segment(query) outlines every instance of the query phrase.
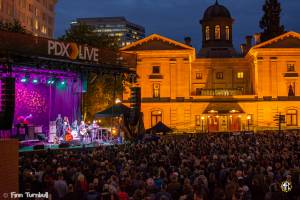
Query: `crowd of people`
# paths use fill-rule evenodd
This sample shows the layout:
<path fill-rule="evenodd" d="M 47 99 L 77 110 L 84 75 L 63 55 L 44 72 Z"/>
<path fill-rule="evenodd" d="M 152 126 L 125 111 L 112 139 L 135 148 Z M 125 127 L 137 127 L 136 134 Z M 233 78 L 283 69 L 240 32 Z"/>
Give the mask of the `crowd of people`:
<path fill-rule="evenodd" d="M 251 135 L 209 134 L 201 134 L 197 135 L 177 136 L 165 136 L 156 141 L 128 143 L 122 145 L 104 146 L 88 149 L 45 151 L 20 154 L 20 192 L 48 192 L 52 199 L 67 200 L 182 200 L 300 200 L 300 136 L 292 135 L 264 134 Z M 281 190 L 280 184 L 285 181 L 289 181 L 292 186 L 292 191 L 286 193 Z"/>

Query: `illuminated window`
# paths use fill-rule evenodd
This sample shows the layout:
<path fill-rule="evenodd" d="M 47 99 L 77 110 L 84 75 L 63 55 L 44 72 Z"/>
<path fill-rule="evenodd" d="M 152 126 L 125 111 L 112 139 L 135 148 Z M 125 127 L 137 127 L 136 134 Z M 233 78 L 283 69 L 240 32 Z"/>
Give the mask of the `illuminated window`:
<path fill-rule="evenodd" d="M 153 86 L 153 98 L 160 98 L 160 84 L 158 83 L 154 83 Z"/>
<path fill-rule="evenodd" d="M 155 74 L 159 74 L 160 72 L 160 66 L 152 66 L 152 73 Z"/>
<path fill-rule="evenodd" d="M 202 73 L 196 73 L 196 79 L 202 79 Z"/>
<path fill-rule="evenodd" d="M 1 11 L 3 7 L 2 3 L 3 5 L 3 0 L 0 0 L 0 9 Z"/>
<path fill-rule="evenodd" d="M 286 114 L 286 125 L 289 126 L 297 126 L 298 122 L 297 124 L 297 110 L 293 109 L 289 110 L 288 110 Z"/>
<path fill-rule="evenodd" d="M 39 28 L 38 20 L 35 20 L 34 25 L 35 29 L 38 30 Z"/>
<path fill-rule="evenodd" d="M 215 39 L 218 39 L 216 40 L 221 39 L 221 32 L 220 25 L 216 25 L 215 28 Z"/>
<path fill-rule="evenodd" d="M 201 116 L 200 115 L 196 115 L 195 118 L 195 124 L 196 126 L 200 126 L 201 124 Z"/>
<path fill-rule="evenodd" d="M 295 64 L 292 62 L 291 62 L 287 64 L 287 71 L 290 72 L 294 72 L 295 70 Z"/>
<path fill-rule="evenodd" d="M 244 77 L 244 73 L 242 72 L 238 72 L 237 75 L 238 80 L 239 79 L 243 79 Z"/>
<path fill-rule="evenodd" d="M 223 79 L 223 72 L 217 72 L 216 75 L 216 79 Z"/>
<path fill-rule="evenodd" d="M 162 121 L 162 112 L 160 111 L 152 111 L 151 114 L 151 125 L 152 127 L 156 125 L 157 123 Z"/>
<path fill-rule="evenodd" d="M 210 40 L 210 27 L 208 26 L 206 26 L 205 31 L 205 38 L 206 40 Z"/>
<path fill-rule="evenodd" d="M 225 28 L 226 36 L 226 40 L 230 40 L 230 30 L 229 26 L 226 26 Z"/>
<path fill-rule="evenodd" d="M 47 34 L 47 29 L 43 24 L 41 31 L 42 33 Z"/>

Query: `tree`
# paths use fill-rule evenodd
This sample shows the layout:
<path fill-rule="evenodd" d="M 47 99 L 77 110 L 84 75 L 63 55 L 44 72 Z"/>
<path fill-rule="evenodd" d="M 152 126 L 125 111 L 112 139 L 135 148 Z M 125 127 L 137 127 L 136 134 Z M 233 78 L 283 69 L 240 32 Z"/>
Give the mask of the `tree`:
<path fill-rule="evenodd" d="M 260 28 L 264 30 L 263 31 L 261 34 L 261 40 L 262 42 L 273 38 L 284 33 L 285 31 L 284 26 L 280 24 L 281 5 L 280 4 L 278 1 L 279 0 L 266 0 L 264 5 L 263 8 L 264 14 L 261 20 L 260 21 Z"/>
<path fill-rule="evenodd" d="M 114 97 L 120 97 L 123 91 L 123 76 L 117 76 L 115 81 L 115 76 L 112 74 L 99 74 L 91 73 L 87 75 L 88 83 L 88 91 L 84 94 L 83 105 L 83 115 L 85 120 L 92 120 L 96 112 L 100 111 L 110 105 L 114 104 Z M 69 42 L 73 42 L 81 44 L 86 44 L 98 48 L 104 48 L 112 50 L 117 51 L 119 47 L 117 38 L 109 36 L 106 34 L 98 34 L 93 31 L 92 27 L 85 24 L 80 23 L 67 30 L 64 35 L 59 38 L 62 41 Z"/>
<path fill-rule="evenodd" d="M 11 22 L 0 22 L 0 30 L 5 31 L 11 32 L 22 33 L 26 33 L 26 30 L 25 29 L 18 20 L 15 19 Z"/>
<path fill-rule="evenodd" d="M 115 51 L 119 48 L 117 38 L 115 37 L 110 36 L 106 34 L 97 34 L 97 33 L 93 31 L 92 27 L 89 26 L 83 23 L 78 23 L 70 28 L 70 29 L 66 30 L 65 34 L 59 38 L 59 40 L 67 42 L 73 42 L 81 44 L 86 44 L 94 47 L 101 48 L 108 48 Z"/>

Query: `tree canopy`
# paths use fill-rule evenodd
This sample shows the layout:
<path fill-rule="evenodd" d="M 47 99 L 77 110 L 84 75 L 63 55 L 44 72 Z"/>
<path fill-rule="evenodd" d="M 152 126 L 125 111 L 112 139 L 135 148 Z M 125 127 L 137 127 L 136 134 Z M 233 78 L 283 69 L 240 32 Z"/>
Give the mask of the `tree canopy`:
<path fill-rule="evenodd" d="M 278 0 L 265 0 L 265 3 L 263 7 L 264 14 L 261 20 L 260 21 L 260 28 L 264 30 L 262 31 L 261 36 L 261 40 L 262 42 L 273 38 L 284 33 L 286 31 L 285 30 L 284 26 L 280 24 L 280 16 L 282 9 L 281 11 L 281 6 Z"/>
<path fill-rule="evenodd" d="M 113 50 L 117 50 L 119 48 L 118 43 L 118 38 L 116 37 L 110 36 L 107 34 L 100 34 L 94 31 L 92 27 L 87 25 L 83 23 L 79 23 L 77 24 L 72 26 L 67 30 L 66 30 L 64 35 L 59 38 L 59 40 L 67 42 L 75 42 L 81 44 L 86 44 L 94 47 L 101 48 L 108 48 Z"/>
<path fill-rule="evenodd" d="M 123 80 L 124 76 L 116 76 L 112 74 L 99 74 L 91 73 L 87 75 L 88 83 L 88 91 L 84 94 L 83 107 L 83 115 L 84 120 L 92 120 L 95 113 L 100 111 L 107 107 L 115 102 L 115 98 L 121 96 L 123 89 Z M 59 38 L 59 40 L 67 42 L 75 42 L 81 44 L 86 44 L 98 48 L 103 48 L 110 49 L 114 51 L 117 51 L 119 47 L 118 44 L 118 38 L 110 36 L 106 34 L 100 34 L 95 32 L 92 27 L 82 23 L 79 23 L 67 29 L 64 35 Z"/>
<path fill-rule="evenodd" d="M 11 32 L 22 33 L 26 33 L 26 30 L 25 29 L 18 20 L 14 20 L 11 22 L 1 22 L 0 20 L 0 30 L 5 31 Z"/>

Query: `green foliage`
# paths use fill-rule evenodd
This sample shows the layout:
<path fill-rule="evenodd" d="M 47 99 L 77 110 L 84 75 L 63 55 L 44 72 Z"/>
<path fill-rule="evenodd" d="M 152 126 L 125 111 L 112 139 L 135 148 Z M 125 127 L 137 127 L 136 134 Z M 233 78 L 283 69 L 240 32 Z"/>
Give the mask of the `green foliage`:
<path fill-rule="evenodd" d="M 101 48 L 108 48 L 113 50 L 117 50 L 119 48 L 118 43 L 117 37 L 108 36 L 107 34 L 100 34 L 93 31 L 92 27 L 82 23 L 78 23 L 78 24 L 72 26 L 70 29 L 66 30 L 65 35 L 61 36 L 59 40 L 67 42 L 73 42 L 81 44 L 86 44 L 94 47 Z"/>
<path fill-rule="evenodd" d="M 263 42 L 265 41 L 273 38 L 284 33 L 285 31 L 284 26 L 280 24 L 281 5 L 280 4 L 278 1 L 279 0 L 266 0 L 264 5 L 263 8 L 264 14 L 261 20 L 260 21 L 260 28 L 264 30 L 263 31 L 261 34 L 261 41 Z"/>
<path fill-rule="evenodd" d="M 0 22 L 0 30 L 5 31 L 19 33 L 26 33 L 26 32 L 25 28 L 21 25 L 19 21 L 15 20 L 11 21 L 13 22 Z"/>
<path fill-rule="evenodd" d="M 123 80 L 124 79 L 120 76 L 116 76 L 116 82 L 114 76 L 110 74 L 105 74 L 103 75 L 99 74 L 97 75 L 93 73 L 89 75 L 88 80 L 91 81 L 95 81 L 91 83 L 88 83 L 88 91 L 84 94 L 84 98 L 85 102 L 84 101 L 86 119 L 91 120 L 96 112 L 103 110 L 114 103 L 116 98 L 120 98 L 122 96 L 123 88 L 122 84 Z M 115 89 L 115 95 L 114 92 L 114 87 Z"/>
<path fill-rule="evenodd" d="M 123 80 L 122 76 L 117 76 L 116 82 L 113 74 L 96 74 L 92 73 L 88 75 L 88 91 L 84 94 L 83 111 L 83 115 L 85 120 L 92 120 L 95 113 L 104 109 L 108 106 L 113 104 L 115 100 L 114 97 L 118 97 L 122 96 L 123 88 L 122 84 Z M 103 48 L 110 49 L 114 51 L 118 51 L 118 38 L 109 36 L 104 34 L 98 34 L 94 32 L 92 28 L 85 24 L 79 23 L 66 30 L 65 35 L 58 39 L 67 42 L 73 42 L 81 44 L 86 44 L 98 48 Z"/>

